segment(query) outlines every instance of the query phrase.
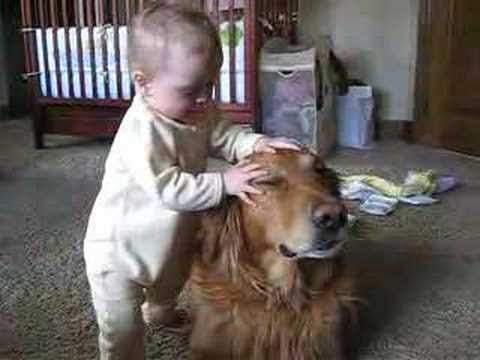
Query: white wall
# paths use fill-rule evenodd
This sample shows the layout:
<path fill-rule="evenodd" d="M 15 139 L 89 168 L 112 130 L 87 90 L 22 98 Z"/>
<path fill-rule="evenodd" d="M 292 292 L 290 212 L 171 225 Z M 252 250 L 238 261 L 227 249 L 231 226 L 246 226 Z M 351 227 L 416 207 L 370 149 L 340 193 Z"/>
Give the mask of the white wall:
<path fill-rule="evenodd" d="M 331 35 L 336 53 L 345 63 L 351 77 L 357 78 L 364 81 L 373 86 L 379 99 L 379 114 L 382 119 L 389 120 L 413 120 L 413 99 L 417 38 L 418 0 L 300 0 L 300 30 L 302 34 L 310 36 L 314 39 L 324 35 Z"/>
<path fill-rule="evenodd" d="M 6 64 L 5 53 L 5 44 L 4 40 L 5 40 L 3 36 L 4 30 L 1 13 L 0 14 L 0 107 L 8 105 L 8 85 L 7 81 L 8 81 Z"/>

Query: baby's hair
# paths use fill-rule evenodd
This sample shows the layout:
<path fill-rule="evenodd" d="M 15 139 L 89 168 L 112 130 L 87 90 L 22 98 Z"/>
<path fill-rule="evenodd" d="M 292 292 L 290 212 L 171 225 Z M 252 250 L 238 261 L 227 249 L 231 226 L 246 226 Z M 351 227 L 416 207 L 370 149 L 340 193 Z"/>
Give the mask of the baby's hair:
<path fill-rule="evenodd" d="M 181 42 L 192 55 L 206 52 L 210 55 L 209 63 L 212 63 L 214 71 L 218 71 L 222 65 L 223 57 L 221 43 L 216 29 L 206 14 L 185 5 L 181 5 L 176 2 L 166 0 L 162 1 L 150 1 L 147 7 L 133 18 L 129 28 L 128 51 L 128 60 L 131 71 L 142 71 L 147 77 L 154 76 L 159 69 L 163 59 L 168 55 L 168 48 L 169 44 Z"/>

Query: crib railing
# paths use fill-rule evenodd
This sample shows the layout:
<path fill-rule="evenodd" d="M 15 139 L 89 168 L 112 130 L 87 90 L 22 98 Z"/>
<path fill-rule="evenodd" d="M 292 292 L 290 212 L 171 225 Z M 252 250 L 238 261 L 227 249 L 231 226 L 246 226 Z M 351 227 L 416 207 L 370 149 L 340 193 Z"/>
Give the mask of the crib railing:
<path fill-rule="evenodd" d="M 262 25 L 263 29 L 261 38 L 263 43 L 268 37 L 274 36 L 278 36 L 291 39 L 294 43 L 296 40 L 296 29 L 298 20 L 299 4 L 298 0 L 263 0 L 258 2 L 258 18 Z"/>
<path fill-rule="evenodd" d="M 108 0 L 104 1 L 94 0 L 22 0 L 22 20 L 25 37 L 25 51 L 27 59 L 27 76 L 36 78 L 32 81 L 37 95 L 44 100 L 53 99 L 129 99 L 133 89 L 128 77 L 126 66 L 126 26 L 132 14 L 142 6 L 142 1 L 124 0 Z M 111 87 L 115 87 L 116 96 L 111 96 Z M 108 56 L 118 60 L 109 64 Z M 125 44 L 122 50 L 120 44 L 122 35 Z M 111 36 L 108 42 L 106 36 Z M 122 75 L 122 66 L 125 70 Z"/>
<path fill-rule="evenodd" d="M 134 93 L 127 62 L 127 34 L 129 22 L 133 15 L 145 7 L 150 0 L 20 0 L 22 9 L 22 31 L 24 39 L 26 70 L 24 76 L 28 81 L 34 112 L 35 147 L 43 148 L 43 133 L 76 135 L 113 135 Z M 258 49 L 266 38 L 274 35 L 293 36 L 298 8 L 298 0 L 176 0 L 194 3 L 211 17 L 218 29 L 222 43 L 225 61 L 218 75 L 213 94 L 224 114 L 237 122 L 252 123 L 257 115 L 257 59 Z"/>
<path fill-rule="evenodd" d="M 98 100 L 110 103 L 126 103 L 132 98 L 134 90 L 129 75 L 127 60 L 127 26 L 132 16 L 147 4 L 147 0 L 22 0 L 22 17 L 27 69 L 25 76 L 30 78 L 36 94 L 42 103 L 82 100 Z M 252 0 L 198 0 L 198 6 L 203 8 L 211 17 L 217 26 L 222 42 L 225 60 L 213 93 L 216 100 L 227 110 L 244 109 L 251 106 L 255 97 L 255 82 L 256 18 L 257 4 Z M 268 12 L 265 18 L 272 20 L 275 13 Z"/>

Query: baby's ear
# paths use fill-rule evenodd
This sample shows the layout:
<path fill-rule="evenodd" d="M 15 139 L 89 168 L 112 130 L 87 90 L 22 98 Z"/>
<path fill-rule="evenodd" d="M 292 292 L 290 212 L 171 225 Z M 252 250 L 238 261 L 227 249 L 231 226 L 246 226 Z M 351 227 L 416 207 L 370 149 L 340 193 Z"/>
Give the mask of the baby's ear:
<path fill-rule="evenodd" d="M 133 80 L 136 85 L 141 88 L 144 88 L 147 84 L 148 82 L 146 77 L 144 73 L 140 71 L 134 71 L 133 74 Z"/>

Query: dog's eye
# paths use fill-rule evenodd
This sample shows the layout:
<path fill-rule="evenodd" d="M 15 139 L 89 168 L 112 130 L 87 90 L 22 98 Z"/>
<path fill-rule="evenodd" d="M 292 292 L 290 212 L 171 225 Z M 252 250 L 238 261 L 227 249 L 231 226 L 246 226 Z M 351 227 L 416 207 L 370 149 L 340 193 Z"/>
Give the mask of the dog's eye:
<path fill-rule="evenodd" d="M 276 176 L 269 175 L 262 177 L 256 179 L 254 182 L 255 185 L 266 186 L 273 186 L 278 185 L 282 182 L 282 178 L 280 176 Z"/>
<path fill-rule="evenodd" d="M 315 171 L 321 182 L 324 183 L 334 196 L 340 196 L 340 192 L 339 190 L 340 184 L 340 180 L 336 172 L 333 170 L 329 168 L 325 167 L 321 168 L 316 168 Z"/>

